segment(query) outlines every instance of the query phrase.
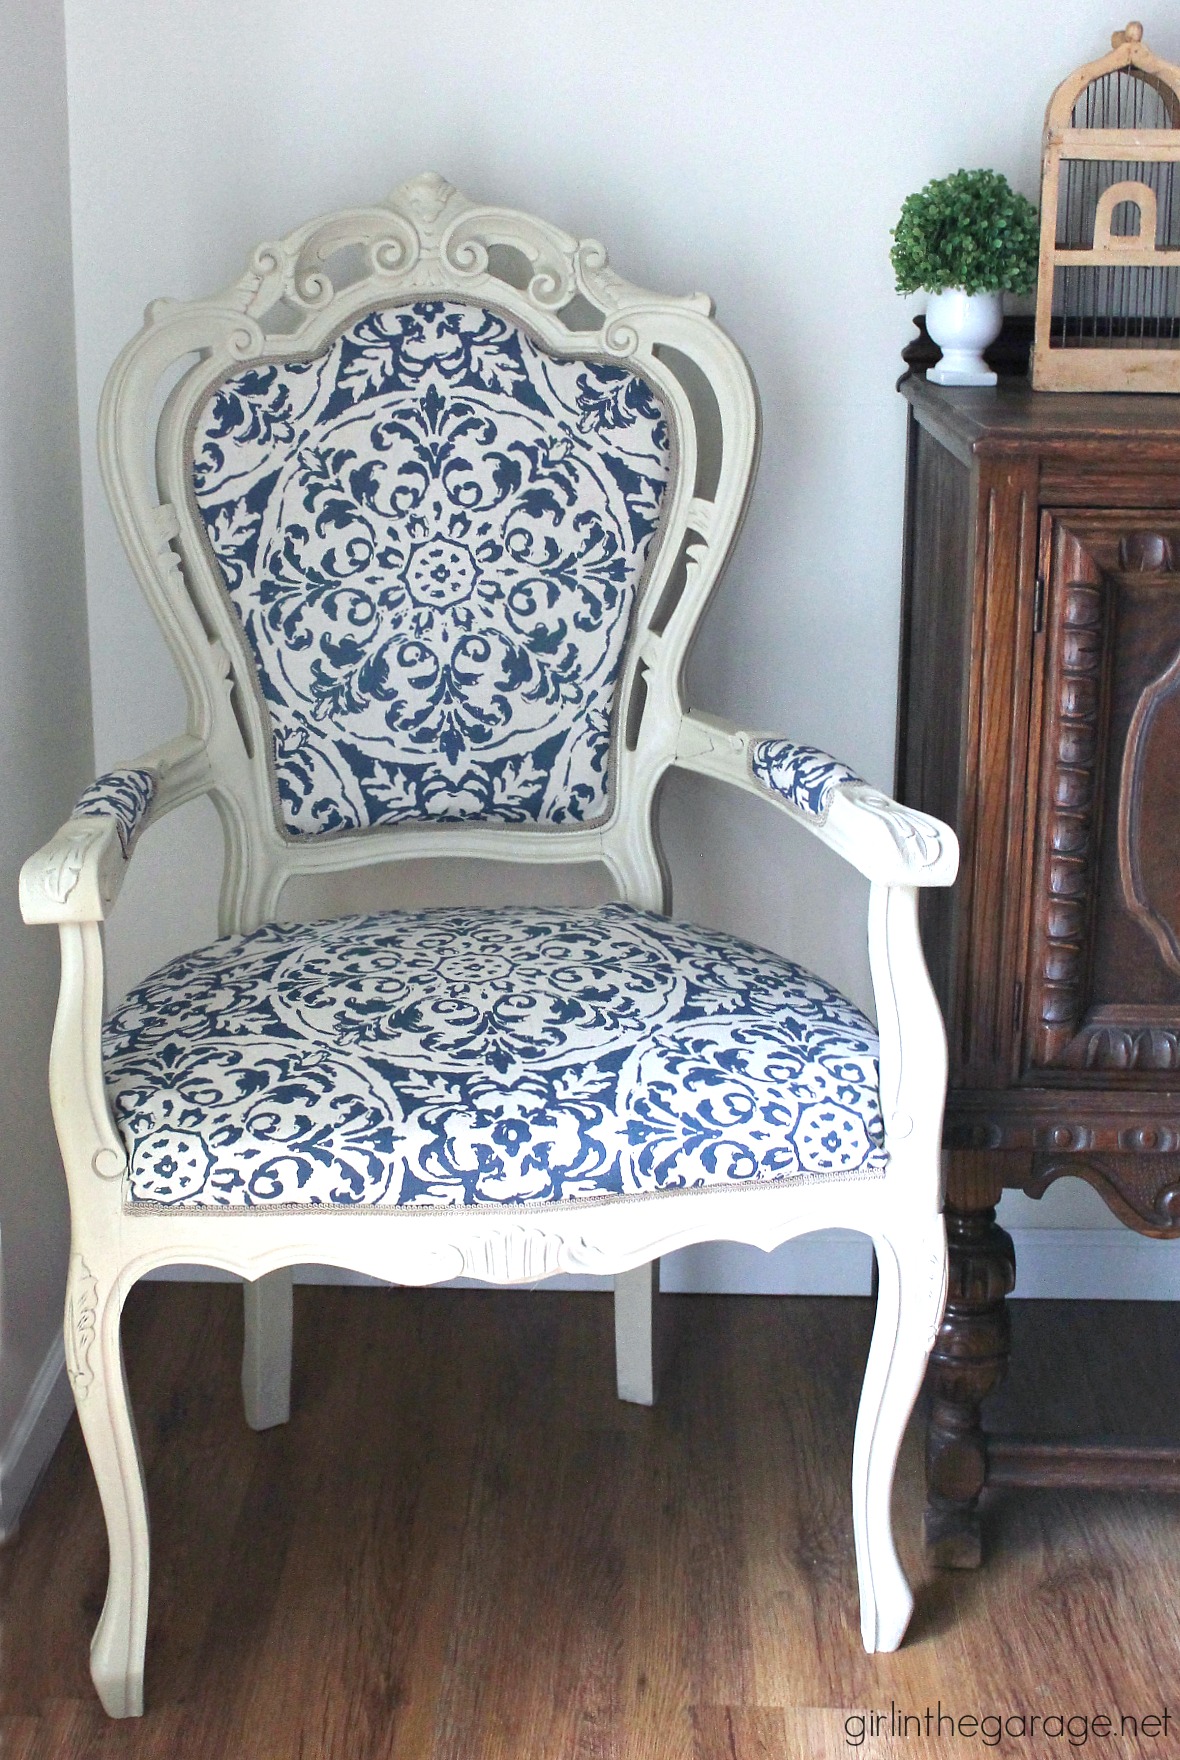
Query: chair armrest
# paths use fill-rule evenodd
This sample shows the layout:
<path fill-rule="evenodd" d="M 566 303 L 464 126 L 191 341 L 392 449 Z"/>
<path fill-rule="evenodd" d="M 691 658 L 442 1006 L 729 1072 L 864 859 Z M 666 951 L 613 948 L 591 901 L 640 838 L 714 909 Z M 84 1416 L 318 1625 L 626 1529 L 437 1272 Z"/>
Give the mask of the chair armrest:
<path fill-rule="evenodd" d="M 715 717 L 693 712 L 682 717 L 674 761 L 678 766 L 731 783 L 772 802 L 852 864 L 871 881 L 887 885 L 950 886 L 958 868 L 958 844 L 954 832 L 940 820 L 904 806 L 861 781 L 852 770 L 815 748 L 795 745 L 785 739 L 743 731 Z"/>
<path fill-rule="evenodd" d="M 137 766 L 117 768 L 102 775 L 85 789 L 73 808 L 71 819 L 88 818 L 113 820 L 121 849 L 125 858 L 129 856 L 148 815 L 157 791 L 158 779 L 155 769 Z"/>
<path fill-rule="evenodd" d="M 51 840 L 25 862 L 20 875 L 20 904 L 25 923 L 102 922 L 116 899 L 141 830 L 177 806 L 209 790 L 213 777 L 204 741 L 186 734 L 156 749 L 134 764 L 109 771 L 84 791 L 67 822 Z"/>

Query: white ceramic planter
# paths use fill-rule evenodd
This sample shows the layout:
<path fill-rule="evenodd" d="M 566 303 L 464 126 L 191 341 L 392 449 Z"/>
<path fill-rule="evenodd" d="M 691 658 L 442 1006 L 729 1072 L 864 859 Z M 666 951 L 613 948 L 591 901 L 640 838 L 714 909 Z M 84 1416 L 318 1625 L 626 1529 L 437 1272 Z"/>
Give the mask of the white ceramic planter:
<path fill-rule="evenodd" d="M 928 295 L 926 314 L 927 333 L 942 351 L 942 359 L 927 372 L 928 381 L 945 385 L 994 386 L 998 375 L 985 364 L 982 351 L 999 335 L 1002 323 L 1002 294 L 986 292 L 967 295 L 960 287 Z"/>

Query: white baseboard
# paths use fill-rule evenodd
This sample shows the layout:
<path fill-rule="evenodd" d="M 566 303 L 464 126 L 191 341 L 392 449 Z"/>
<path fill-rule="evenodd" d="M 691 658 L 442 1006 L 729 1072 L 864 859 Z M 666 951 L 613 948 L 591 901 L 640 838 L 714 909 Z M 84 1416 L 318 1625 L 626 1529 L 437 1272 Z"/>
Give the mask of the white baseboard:
<path fill-rule="evenodd" d="M 660 1290 L 676 1293 L 732 1293 L 768 1295 L 868 1295 L 871 1286 L 872 1252 L 867 1237 L 850 1232 L 826 1230 L 790 1242 L 769 1253 L 741 1243 L 726 1242 L 706 1243 L 666 1255 L 661 1262 Z"/>
<path fill-rule="evenodd" d="M 1011 1230 L 1016 1249 L 1018 1298 L 1146 1300 L 1180 1300 L 1180 1243 L 1150 1239 L 1120 1227 L 1102 1228 L 1020 1228 Z M 664 1256 L 661 1267 L 661 1289 L 676 1293 L 863 1295 L 870 1291 L 871 1255 L 867 1239 L 854 1233 L 832 1230 L 791 1241 L 770 1254 L 738 1243 L 708 1243 Z M 310 1266 L 298 1269 L 295 1281 L 311 1284 L 372 1284 L 378 1280 L 331 1268 Z M 202 1267 L 168 1267 L 150 1275 L 161 1280 L 224 1280 L 228 1274 Z M 535 1287 L 558 1290 L 610 1288 L 611 1279 L 568 1275 L 555 1277 Z M 484 1287 L 467 1278 L 446 1287 Z"/>
<path fill-rule="evenodd" d="M 1180 1300 L 1180 1242 L 1147 1238 L 1122 1227 L 1082 1228 L 1035 1228 L 1011 1229 L 1016 1253 L 1016 1298 L 1034 1299 Z M 661 1289 L 690 1293 L 804 1294 L 829 1295 L 870 1293 L 871 1259 L 867 1240 L 854 1234 L 832 1231 L 792 1242 L 770 1254 L 732 1243 L 719 1243 L 686 1249 L 663 1259 L 661 1270 Z"/>
<path fill-rule="evenodd" d="M 22 1511 L 53 1454 L 75 1406 L 65 1369 L 63 1337 L 58 1331 L 53 1340 L 0 1453 L 0 1544 L 12 1537 L 19 1522 Z"/>
<path fill-rule="evenodd" d="M 1017 1277 L 1014 1295 L 1019 1298 L 1043 1298 L 1180 1301 L 1180 1242 L 1145 1237 L 1123 1227 L 1095 1228 L 1028 1228 L 1011 1230 L 1016 1252 Z"/>

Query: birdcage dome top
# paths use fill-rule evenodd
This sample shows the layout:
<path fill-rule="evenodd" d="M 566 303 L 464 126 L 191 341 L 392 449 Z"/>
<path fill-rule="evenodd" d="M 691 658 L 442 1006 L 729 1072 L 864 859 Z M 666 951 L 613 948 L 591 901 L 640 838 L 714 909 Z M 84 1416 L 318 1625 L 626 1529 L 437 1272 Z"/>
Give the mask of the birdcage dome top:
<path fill-rule="evenodd" d="M 1142 23 L 1134 20 L 1112 34 L 1112 52 L 1075 70 L 1056 88 L 1046 109 L 1045 141 L 1070 133 L 1132 129 L 1147 136 L 1154 132 L 1180 128 L 1180 67 L 1160 59 L 1144 42 Z"/>

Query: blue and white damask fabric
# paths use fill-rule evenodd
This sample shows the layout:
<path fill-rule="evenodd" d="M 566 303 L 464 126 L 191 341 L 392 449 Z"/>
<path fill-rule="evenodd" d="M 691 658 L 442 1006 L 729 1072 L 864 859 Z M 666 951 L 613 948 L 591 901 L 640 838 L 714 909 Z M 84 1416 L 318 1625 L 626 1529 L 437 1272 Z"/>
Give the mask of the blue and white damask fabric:
<path fill-rule="evenodd" d="M 822 821 L 826 817 L 835 789 L 844 784 L 862 782 L 855 772 L 820 749 L 776 738 L 764 738 L 751 742 L 749 749 L 750 767 L 755 779 L 802 811 Z"/>
<path fill-rule="evenodd" d="M 293 837 L 430 818 L 569 824 L 602 818 L 609 806 L 608 768 L 616 683 L 635 592 L 652 541 L 671 467 L 667 423 L 646 382 L 618 366 L 552 358 L 505 316 L 448 300 L 374 311 L 356 322 L 314 360 L 252 367 L 218 386 L 198 415 L 193 439 L 195 500 L 231 600 L 252 649 L 271 722 L 281 825 Z"/>
<path fill-rule="evenodd" d="M 624 1198 L 673 1189 L 880 1175 L 886 1164 L 878 1091 L 878 1040 L 866 1018 L 827 985 L 794 965 L 730 937 L 615 904 L 595 909 L 444 909 L 262 928 L 184 956 L 149 978 L 113 1013 L 104 1036 L 106 1078 L 116 1120 L 129 1152 L 128 1201 L 172 1206 L 363 1205 L 434 1207 Z"/>
<path fill-rule="evenodd" d="M 73 808 L 72 817 L 109 817 L 115 819 L 124 856 L 129 855 L 156 793 L 157 777 L 150 769 L 126 767 L 107 772 L 98 778 L 85 789 Z"/>

